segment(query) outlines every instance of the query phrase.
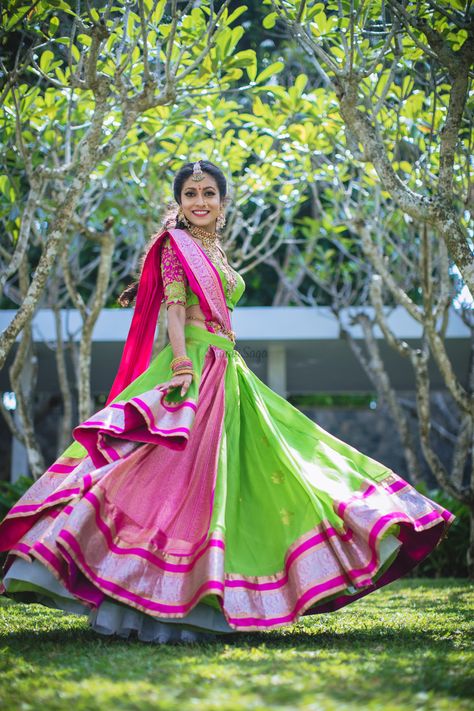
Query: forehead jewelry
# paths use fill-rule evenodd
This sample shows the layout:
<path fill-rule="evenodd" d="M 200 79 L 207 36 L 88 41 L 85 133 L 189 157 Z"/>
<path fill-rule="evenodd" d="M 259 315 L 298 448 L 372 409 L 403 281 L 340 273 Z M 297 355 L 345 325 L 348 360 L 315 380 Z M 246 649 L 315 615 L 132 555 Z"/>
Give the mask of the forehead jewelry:
<path fill-rule="evenodd" d="M 192 180 L 197 182 L 202 181 L 205 177 L 205 175 L 202 169 L 200 161 L 197 161 L 193 166 Z"/>

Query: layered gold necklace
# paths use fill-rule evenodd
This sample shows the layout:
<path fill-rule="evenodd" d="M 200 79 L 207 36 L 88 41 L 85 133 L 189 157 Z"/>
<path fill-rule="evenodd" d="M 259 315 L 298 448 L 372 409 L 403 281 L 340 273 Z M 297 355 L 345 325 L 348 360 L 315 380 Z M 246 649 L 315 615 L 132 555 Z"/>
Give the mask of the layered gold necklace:
<path fill-rule="evenodd" d="M 223 250 L 220 244 L 220 239 L 217 232 L 209 232 L 198 226 L 192 225 L 187 229 L 193 236 L 201 241 L 205 252 L 211 261 L 216 265 L 220 267 L 226 276 L 226 293 L 227 297 L 230 301 L 237 282 L 234 272 L 228 263 Z"/>

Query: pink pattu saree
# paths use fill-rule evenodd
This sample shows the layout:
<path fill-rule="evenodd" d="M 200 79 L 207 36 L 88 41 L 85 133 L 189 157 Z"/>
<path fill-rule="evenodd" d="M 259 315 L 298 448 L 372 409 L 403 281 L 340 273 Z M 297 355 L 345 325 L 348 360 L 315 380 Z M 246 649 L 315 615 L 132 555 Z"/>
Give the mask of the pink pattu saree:
<path fill-rule="evenodd" d="M 144 641 L 188 640 L 203 632 L 222 633 L 273 629 L 296 622 L 301 615 L 332 612 L 391 582 L 411 570 L 439 544 L 455 516 L 425 496 L 389 468 L 327 432 L 265 385 L 248 367 L 228 335 L 232 327 L 220 271 L 185 231 L 171 230 L 156 237 L 146 258 L 134 315 L 117 376 L 105 407 L 74 429 L 74 442 L 8 513 L 0 525 L 0 550 L 8 551 L 1 591 L 9 597 L 46 604 L 87 616 L 89 624 L 100 633 L 127 636 L 134 631 Z M 207 329 L 185 326 L 186 347 L 197 375 L 184 398 L 165 387 L 173 354 L 169 344 L 150 362 L 157 319 L 164 292 L 160 271 L 161 248 L 167 234 L 206 317 Z"/>

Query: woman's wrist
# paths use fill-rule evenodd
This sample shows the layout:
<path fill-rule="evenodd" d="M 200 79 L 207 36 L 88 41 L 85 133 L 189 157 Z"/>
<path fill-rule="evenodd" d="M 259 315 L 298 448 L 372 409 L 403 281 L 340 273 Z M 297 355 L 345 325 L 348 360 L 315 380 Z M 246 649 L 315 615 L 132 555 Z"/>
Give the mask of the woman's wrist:
<path fill-rule="evenodd" d="M 176 356 L 172 359 L 170 367 L 173 370 L 181 366 L 188 365 L 192 367 L 192 361 L 190 357 L 188 355 L 184 354 L 185 355 L 180 355 Z"/>
<path fill-rule="evenodd" d="M 192 359 L 186 355 L 180 356 L 175 356 L 171 362 L 170 366 L 173 374 L 173 376 L 190 374 L 194 378 L 195 373 L 194 371 Z"/>
<path fill-rule="evenodd" d="M 178 377 L 184 376 L 188 375 L 191 376 L 191 381 L 194 380 L 195 376 L 195 371 L 192 369 L 184 369 L 173 372 L 173 378 Z"/>

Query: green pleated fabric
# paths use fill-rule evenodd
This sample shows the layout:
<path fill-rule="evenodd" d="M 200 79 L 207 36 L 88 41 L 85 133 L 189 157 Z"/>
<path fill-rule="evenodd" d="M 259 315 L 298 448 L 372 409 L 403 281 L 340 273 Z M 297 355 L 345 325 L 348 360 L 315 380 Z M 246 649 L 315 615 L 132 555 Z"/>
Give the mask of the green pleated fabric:
<path fill-rule="evenodd" d="M 379 482 L 389 474 L 388 468 L 363 454 L 324 430 L 263 383 L 248 367 L 238 352 L 234 351 L 230 356 L 226 376 L 226 401 L 224 434 L 222 440 L 213 518 L 211 528 L 223 530 L 226 541 L 226 573 L 237 572 L 244 575 L 270 575 L 282 570 L 282 557 L 293 543 L 324 520 L 340 527 L 340 519 L 333 509 L 333 496 L 336 485 L 339 496 L 357 491 L 367 477 Z"/>
<path fill-rule="evenodd" d="M 213 544 L 209 566 L 201 581 L 211 580 L 213 591 L 199 598 L 199 604 L 217 609 L 235 629 L 263 629 L 291 622 L 306 612 L 331 611 L 382 585 L 407 572 L 432 550 L 455 517 L 422 495 L 390 469 L 320 427 L 266 385 L 250 369 L 230 340 L 189 324 L 185 328 L 186 350 L 193 361 L 196 376 L 184 398 L 193 399 L 199 410 L 199 391 L 207 353 L 214 347 L 227 360 L 224 378 L 224 410 L 219 444 L 216 476 L 207 541 Z M 147 370 L 113 400 L 124 401 L 152 390 L 171 378 L 172 348 L 168 344 L 153 360 Z M 59 458 L 81 459 L 88 452 L 76 441 Z M 170 403 L 182 400 L 179 387 L 165 396 Z M 206 389 L 211 386 L 212 366 L 207 372 Z"/>
<path fill-rule="evenodd" d="M 192 358 L 197 375 L 188 392 L 188 396 L 197 399 L 200 379 L 209 345 L 215 345 L 227 351 L 228 362 L 225 378 L 225 411 L 210 533 L 220 531 L 226 539 L 226 573 L 266 576 L 281 571 L 285 553 L 294 542 L 324 520 L 340 527 L 340 519 L 333 508 L 334 492 L 344 498 L 359 490 L 363 480 L 380 481 L 390 473 L 389 469 L 326 431 L 268 387 L 251 371 L 238 351 L 225 338 L 191 325 L 185 327 L 187 353 Z M 113 402 L 132 398 L 171 378 L 170 364 L 173 356 L 169 343 L 151 363 L 148 369 L 115 398 Z M 74 443 L 64 452 L 63 457 L 80 457 L 88 453 L 79 443 Z M 167 396 L 168 401 L 180 401 L 179 392 L 175 390 Z"/>

